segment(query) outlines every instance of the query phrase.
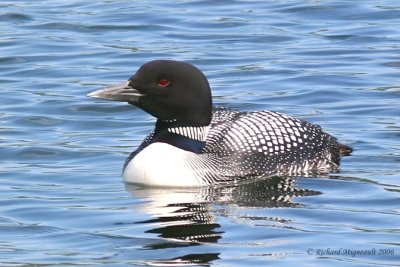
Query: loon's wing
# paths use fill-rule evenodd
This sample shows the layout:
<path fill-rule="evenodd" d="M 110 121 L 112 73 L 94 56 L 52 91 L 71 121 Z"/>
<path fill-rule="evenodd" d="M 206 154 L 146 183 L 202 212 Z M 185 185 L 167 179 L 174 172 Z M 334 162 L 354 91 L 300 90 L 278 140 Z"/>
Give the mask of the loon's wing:
<path fill-rule="evenodd" d="M 269 111 L 249 112 L 238 112 L 226 109 L 215 111 L 206 142 L 205 152 L 211 153 L 236 152 L 253 154 L 258 152 L 267 156 L 287 154 L 302 154 L 302 160 L 306 154 L 308 158 L 312 158 L 316 152 L 326 149 L 331 150 L 338 150 L 338 143 L 335 138 L 323 131 L 320 126 L 276 112 Z"/>
<path fill-rule="evenodd" d="M 269 111 L 251 112 L 239 112 L 221 109 L 214 111 L 213 120 L 207 138 L 204 152 L 209 158 L 213 155 L 217 155 L 219 173 L 224 168 L 227 175 L 241 176 L 253 176 L 284 173 L 289 174 L 299 174 L 305 172 L 337 168 L 340 156 L 338 144 L 335 138 L 324 132 L 319 126 L 276 112 Z"/>

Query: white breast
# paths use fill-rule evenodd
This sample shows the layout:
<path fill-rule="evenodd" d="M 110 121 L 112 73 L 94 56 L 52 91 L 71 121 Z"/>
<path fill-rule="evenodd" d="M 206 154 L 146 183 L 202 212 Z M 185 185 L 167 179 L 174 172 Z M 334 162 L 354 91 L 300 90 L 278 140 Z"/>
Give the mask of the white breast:
<path fill-rule="evenodd" d="M 201 178 L 197 176 L 195 171 L 189 166 L 187 158 L 196 157 L 196 153 L 189 152 L 165 143 L 152 143 L 144 149 L 130 161 L 126 167 L 123 175 L 126 182 L 131 183 L 136 183 L 148 185 L 159 186 L 185 187 L 201 186 L 206 184 Z"/>

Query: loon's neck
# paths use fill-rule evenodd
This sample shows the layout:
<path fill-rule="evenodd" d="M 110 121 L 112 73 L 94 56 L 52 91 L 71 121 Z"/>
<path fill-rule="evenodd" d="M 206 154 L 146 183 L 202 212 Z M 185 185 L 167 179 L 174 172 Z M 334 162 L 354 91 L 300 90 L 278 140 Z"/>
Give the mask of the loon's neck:
<path fill-rule="evenodd" d="M 194 126 L 177 119 L 172 120 L 157 120 L 155 131 L 153 139 L 153 142 L 160 142 L 167 143 L 182 149 L 196 153 L 201 153 L 204 146 L 207 135 L 208 130 L 208 126 Z"/>

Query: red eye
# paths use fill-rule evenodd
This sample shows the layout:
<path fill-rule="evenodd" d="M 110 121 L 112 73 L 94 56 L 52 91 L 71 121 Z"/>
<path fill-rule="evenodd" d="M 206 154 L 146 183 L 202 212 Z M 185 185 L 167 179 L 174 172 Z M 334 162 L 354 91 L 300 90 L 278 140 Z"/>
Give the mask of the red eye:
<path fill-rule="evenodd" d="M 159 81 L 158 84 L 159 85 L 163 87 L 166 87 L 171 84 L 171 82 L 165 79 L 163 79 Z"/>

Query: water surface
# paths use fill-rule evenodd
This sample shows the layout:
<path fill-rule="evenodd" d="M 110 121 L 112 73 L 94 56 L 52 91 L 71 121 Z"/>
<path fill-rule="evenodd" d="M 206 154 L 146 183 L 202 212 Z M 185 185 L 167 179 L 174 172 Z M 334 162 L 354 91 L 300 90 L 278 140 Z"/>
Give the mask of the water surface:
<path fill-rule="evenodd" d="M 400 182 L 400 4 L 396 1 L 169 1 L 40 1 L 1 1 L 0 6 L 0 144 L 0 266 L 114 266 L 147 265 L 287 266 L 291 264 L 336 266 L 397 265 L 400 260 Z M 277 178 L 229 187 L 189 189 L 156 189 L 123 184 L 121 176 L 123 161 L 153 127 L 154 118 L 132 106 L 89 99 L 85 95 L 98 87 L 127 80 L 141 64 L 154 59 L 170 59 L 187 61 L 199 67 L 208 77 L 213 90 L 214 103 L 240 110 L 271 110 L 283 112 L 321 125 L 324 129 L 355 149 L 353 155 L 343 159 L 340 172 L 324 177 Z"/>

